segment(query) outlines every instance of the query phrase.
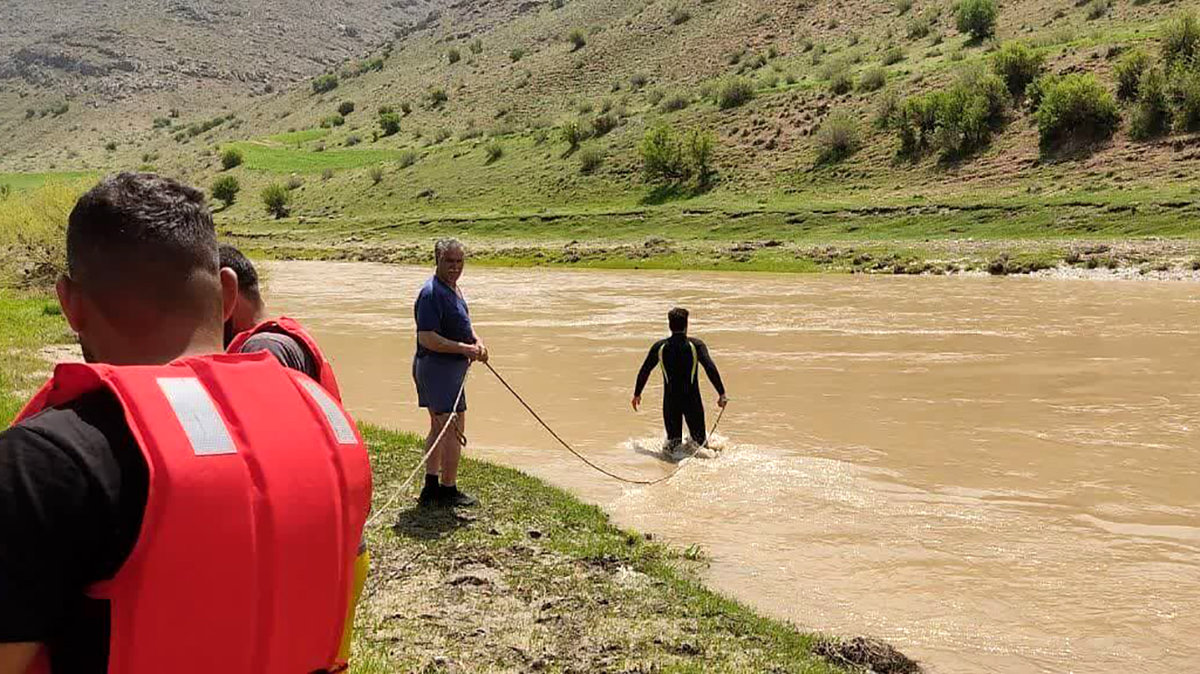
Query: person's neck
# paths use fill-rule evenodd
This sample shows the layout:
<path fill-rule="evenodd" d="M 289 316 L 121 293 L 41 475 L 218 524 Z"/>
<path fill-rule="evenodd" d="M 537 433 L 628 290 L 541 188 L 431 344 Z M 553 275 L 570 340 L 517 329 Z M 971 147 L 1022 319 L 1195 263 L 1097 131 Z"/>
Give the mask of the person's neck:
<path fill-rule="evenodd" d="M 170 329 L 162 329 L 151 335 L 151 339 L 139 339 L 133 336 L 123 342 L 123 348 L 107 357 L 102 357 L 100 361 L 114 365 L 164 365 L 182 358 L 201 356 L 223 353 L 223 329 L 211 329 L 206 326 L 197 326 L 190 329 L 180 330 L 171 335 Z"/>

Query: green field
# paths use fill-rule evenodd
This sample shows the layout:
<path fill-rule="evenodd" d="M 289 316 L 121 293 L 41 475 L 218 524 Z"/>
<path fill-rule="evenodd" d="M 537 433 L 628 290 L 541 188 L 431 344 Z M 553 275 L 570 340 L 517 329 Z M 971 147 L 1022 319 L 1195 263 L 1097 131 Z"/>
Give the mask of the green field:
<path fill-rule="evenodd" d="M 241 142 L 228 145 L 242 151 L 244 158 L 244 165 L 248 170 L 283 174 L 294 173 L 318 173 L 327 169 L 336 170 L 359 168 L 399 159 L 402 153 L 394 150 L 362 149 L 333 149 L 318 151 L 289 147 L 267 145 L 254 142 Z"/>
<path fill-rule="evenodd" d="M 65 183 L 95 179 L 100 174 L 96 172 L 90 172 L 78 171 L 73 172 L 23 173 L 0 173 L 0 185 L 8 185 L 13 191 L 34 189 L 51 182 Z"/>

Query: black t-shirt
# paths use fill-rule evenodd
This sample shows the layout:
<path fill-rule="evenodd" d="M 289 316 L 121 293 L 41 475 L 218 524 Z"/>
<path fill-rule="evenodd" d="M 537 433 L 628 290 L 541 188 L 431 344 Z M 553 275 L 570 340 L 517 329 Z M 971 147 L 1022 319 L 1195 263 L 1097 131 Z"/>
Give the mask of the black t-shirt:
<path fill-rule="evenodd" d="M 120 404 L 108 391 L 93 391 L 59 408 L 48 409 L 0 434 L 0 643 L 37 642 L 49 645 L 54 674 L 103 674 L 107 668 L 109 637 L 109 608 L 107 602 L 85 597 L 85 587 L 112 577 L 127 559 L 138 537 L 148 493 L 148 467 L 126 423 Z"/>
<path fill-rule="evenodd" d="M 315 380 L 319 380 L 320 374 L 317 368 L 315 359 L 304 344 L 289 335 L 273 332 L 263 332 L 254 335 L 245 342 L 239 350 L 240 353 L 268 352 L 286 367 L 303 373 Z"/>

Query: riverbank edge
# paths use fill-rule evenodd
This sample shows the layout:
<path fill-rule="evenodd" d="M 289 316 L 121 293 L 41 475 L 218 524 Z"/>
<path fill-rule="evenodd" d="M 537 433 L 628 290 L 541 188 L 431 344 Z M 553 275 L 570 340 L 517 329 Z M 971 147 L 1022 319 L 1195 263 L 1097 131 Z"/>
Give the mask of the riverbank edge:
<path fill-rule="evenodd" d="M 473 264 L 492 267 L 523 268 L 697 271 L 942 276 L 1026 276 L 1071 279 L 1100 279 L 1200 281 L 1200 241 L 1173 239 L 1131 240 L 1038 240 L 1014 239 L 979 241 L 838 241 L 820 244 L 787 243 L 772 239 L 717 242 L 676 241 L 653 236 L 637 242 L 577 242 L 530 244 L 465 237 Z M 278 235 L 229 235 L 225 238 L 256 258 L 284 261 L 308 260 L 418 265 L 430 263 L 432 241 L 398 241 L 379 243 L 347 242 L 332 244 Z"/>
<path fill-rule="evenodd" d="M 360 426 L 372 456 L 375 483 L 373 519 L 365 534 L 374 559 L 355 626 L 354 673 L 528 671 L 567 672 L 856 672 L 826 638 L 803 632 L 789 623 L 761 616 L 748 607 L 706 588 L 699 578 L 706 562 L 699 548 L 682 549 L 615 526 L 601 509 L 517 470 L 469 458 L 464 461 L 462 487 L 481 496 L 483 507 L 458 512 L 417 508 L 411 494 L 398 492 L 398 486 L 421 459 L 421 437 L 367 424 Z M 54 301 L 45 296 L 0 292 L 0 344 L 7 356 L 0 372 L 0 411 L 7 422 L 46 373 L 45 349 L 72 341 Z M 875 652 L 899 656 L 880 643 Z M 912 671 L 904 658 L 902 668 L 875 671 Z"/>

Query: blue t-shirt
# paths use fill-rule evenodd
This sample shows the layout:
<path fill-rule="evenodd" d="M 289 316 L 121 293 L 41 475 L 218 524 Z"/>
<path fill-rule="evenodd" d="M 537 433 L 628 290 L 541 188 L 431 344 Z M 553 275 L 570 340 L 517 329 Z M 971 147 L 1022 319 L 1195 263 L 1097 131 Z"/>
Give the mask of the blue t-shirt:
<path fill-rule="evenodd" d="M 434 275 L 422 287 L 415 301 L 414 312 L 417 332 L 432 331 L 447 339 L 457 342 L 471 344 L 475 343 L 468 307 L 466 302 L 457 292 Z M 449 358 L 462 359 L 466 356 L 431 352 L 417 343 L 417 357 L 435 355 Z"/>

